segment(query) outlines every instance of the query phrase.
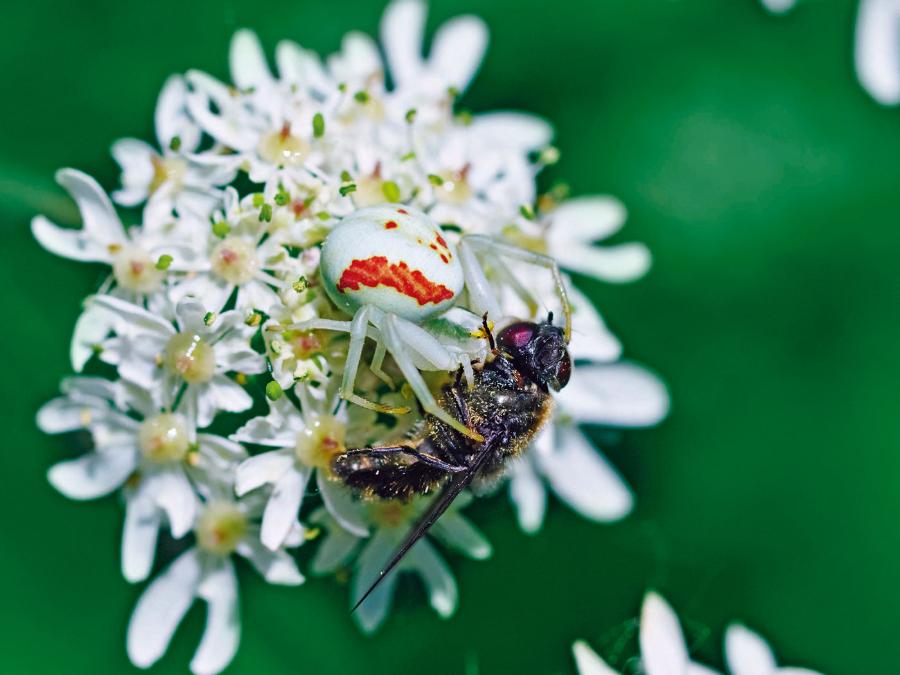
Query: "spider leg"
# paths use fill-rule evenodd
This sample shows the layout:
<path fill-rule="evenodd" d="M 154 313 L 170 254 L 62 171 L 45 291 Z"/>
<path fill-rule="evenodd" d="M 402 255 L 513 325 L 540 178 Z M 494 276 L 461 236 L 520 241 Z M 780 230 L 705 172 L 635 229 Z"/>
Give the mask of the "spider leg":
<path fill-rule="evenodd" d="M 472 310 L 477 314 L 487 313 L 491 316 L 497 318 L 502 316 L 498 300 L 485 275 L 472 247 L 468 243 L 469 237 L 462 237 L 458 244 L 458 253 Z"/>
<path fill-rule="evenodd" d="M 382 340 L 378 340 L 376 344 L 376 348 L 371 362 L 369 367 L 370 371 L 387 384 L 391 389 L 395 389 L 396 386 L 392 379 L 382 368 L 383 361 L 386 354 L 386 348 Z"/>
<path fill-rule="evenodd" d="M 494 252 L 512 259 L 540 266 L 549 270 L 553 277 L 562 306 L 565 319 L 564 335 L 567 343 L 571 336 L 571 308 L 564 282 L 557 263 L 550 257 L 511 245 L 486 236 L 473 234 L 464 236 L 460 243 L 460 251 L 463 244 L 470 244 L 471 248 L 487 252 Z"/>
<path fill-rule="evenodd" d="M 373 410 L 390 414 L 405 414 L 409 412 L 409 407 L 392 407 L 370 401 L 356 394 L 354 388 L 357 374 L 368 329 L 371 310 L 369 306 L 363 306 L 356 313 L 350 323 L 350 342 L 347 355 L 340 392 L 341 397 L 359 406 Z"/>
<path fill-rule="evenodd" d="M 397 326 L 398 320 L 394 315 L 387 314 L 384 318 L 382 328 L 386 345 L 422 407 L 425 413 L 430 414 L 469 438 L 480 443 L 485 439 L 480 434 L 469 428 L 453 417 L 439 406 L 417 368 L 411 359 L 408 350 L 414 349 L 421 354 L 427 345 L 409 344 L 402 339 Z M 437 341 L 431 338 L 438 347 L 448 356 L 446 352 Z M 446 370 L 451 370 L 454 364 Z"/>

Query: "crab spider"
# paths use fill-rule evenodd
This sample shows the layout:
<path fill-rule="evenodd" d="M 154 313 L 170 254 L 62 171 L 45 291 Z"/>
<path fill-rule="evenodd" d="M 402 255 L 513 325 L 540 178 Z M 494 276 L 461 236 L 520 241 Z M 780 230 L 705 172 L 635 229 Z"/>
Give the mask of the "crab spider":
<path fill-rule="evenodd" d="M 552 271 L 565 315 L 565 337 L 567 342 L 571 334 L 570 310 L 566 291 L 558 267 L 551 258 L 479 235 L 463 235 L 456 247 L 444 239 L 442 231 L 426 213 L 405 205 L 387 204 L 358 210 L 343 219 L 324 240 L 320 264 L 321 280 L 330 299 L 353 318 L 348 321 L 313 319 L 290 327 L 299 330 L 322 329 L 349 332 L 350 342 L 340 392 L 342 398 L 369 409 L 396 414 L 408 413 L 408 408 L 390 408 L 370 401 L 355 393 L 355 382 L 367 336 L 375 340 L 376 349 L 370 368 L 381 380 L 391 381 L 381 368 L 385 353 L 390 353 L 425 412 L 434 416 L 476 441 L 484 440 L 438 405 L 419 370 L 450 371 L 462 369 L 468 381 L 472 383 L 472 360 L 486 358 L 488 351 L 483 340 L 475 339 L 482 315 L 501 317 L 500 305 L 478 261 L 477 254 L 535 264 Z M 466 289 L 471 312 L 453 306 Z M 505 278 L 521 296 L 528 292 L 509 275 Z M 537 305 L 533 298 L 529 298 L 529 305 Z"/>

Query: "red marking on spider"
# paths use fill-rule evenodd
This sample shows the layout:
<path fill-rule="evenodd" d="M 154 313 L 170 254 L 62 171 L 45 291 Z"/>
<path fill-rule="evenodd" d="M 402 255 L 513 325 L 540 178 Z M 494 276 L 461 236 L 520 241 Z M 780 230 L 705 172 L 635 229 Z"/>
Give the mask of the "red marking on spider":
<path fill-rule="evenodd" d="M 404 209 L 397 209 L 398 213 L 406 215 L 408 215 L 408 211 Z"/>
<path fill-rule="evenodd" d="M 388 263 L 386 256 L 374 256 L 366 259 L 354 259 L 343 272 L 337 284 L 337 290 L 341 293 L 345 293 L 347 289 L 357 291 L 363 286 L 374 288 L 382 285 L 393 288 L 403 295 L 413 298 L 419 305 L 436 304 L 454 298 L 453 292 L 445 286 L 431 281 L 419 270 L 411 270 L 406 262 Z"/>
<path fill-rule="evenodd" d="M 437 251 L 437 246 L 434 244 L 430 244 L 429 247 L 430 248 L 435 251 Z"/>
<path fill-rule="evenodd" d="M 391 220 L 386 222 L 384 227 L 386 228 L 384 229 L 394 229 L 398 227 L 398 225 L 395 221 Z"/>
<path fill-rule="evenodd" d="M 449 258 L 444 254 L 440 254 L 440 257 L 442 261 L 446 264 L 450 263 L 449 262 Z"/>
<path fill-rule="evenodd" d="M 445 241 L 441 235 L 437 235 L 436 240 L 440 246 L 441 246 L 446 249 L 448 248 L 446 241 Z"/>

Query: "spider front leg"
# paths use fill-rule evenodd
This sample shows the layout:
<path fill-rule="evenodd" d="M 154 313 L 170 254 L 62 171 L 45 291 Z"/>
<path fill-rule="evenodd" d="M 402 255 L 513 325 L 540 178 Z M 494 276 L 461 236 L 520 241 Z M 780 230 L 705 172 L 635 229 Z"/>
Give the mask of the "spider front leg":
<path fill-rule="evenodd" d="M 470 245 L 472 251 L 478 250 L 487 253 L 494 253 L 505 256 L 511 259 L 544 267 L 551 272 L 560 299 L 565 320 L 564 335 L 567 342 L 571 339 L 571 306 L 568 299 L 568 294 L 557 263 L 550 257 L 511 245 L 486 236 L 473 234 L 464 236 L 461 240 L 459 247 L 461 251 Z M 485 279 L 482 271 L 481 278 Z M 474 265 L 478 266 L 476 259 Z"/>
<path fill-rule="evenodd" d="M 469 237 L 462 237 L 459 242 L 457 249 L 464 276 L 466 289 L 468 293 L 472 311 L 477 314 L 487 313 L 491 318 L 498 319 L 502 316 L 499 303 L 472 248 L 468 243 Z"/>
<path fill-rule="evenodd" d="M 356 313 L 351 321 L 342 321 L 323 319 L 313 319 L 290 326 L 289 328 L 297 330 L 306 330 L 321 329 L 350 333 L 350 341 L 340 391 L 341 398 L 365 408 L 389 414 L 401 415 L 410 412 L 409 407 L 391 407 L 371 401 L 356 394 L 354 388 L 366 337 L 371 337 L 377 341 L 383 353 L 383 346 L 377 334 L 370 334 L 369 326 L 371 311 L 371 306 L 363 306 Z M 380 370 L 379 348 L 376 348 L 376 353 L 373 359 L 373 372 L 380 377 L 389 379 L 387 375 Z"/>
<path fill-rule="evenodd" d="M 394 315 L 386 314 L 383 319 L 381 328 L 386 345 L 425 412 L 437 418 L 460 433 L 479 443 L 484 441 L 483 436 L 463 424 L 438 405 L 412 358 L 410 352 L 415 351 L 421 357 L 431 362 L 436 370 L 453 370 L 458 363 L 436 339 L 417 326 Z"/>
<path fill-rule="evenodd" d="M 390 414 L 406 414 L 411 410 L 407 407 L 392 407 L 370 401 L 358 395 L 354 391 L 356 378 L 369 326 L 371 312 L 371 306 L 365 305 L 356 312 L 351 323 L 350 332 L 350 342 L 340 392 L 342 398 L 365 408 Z"/>

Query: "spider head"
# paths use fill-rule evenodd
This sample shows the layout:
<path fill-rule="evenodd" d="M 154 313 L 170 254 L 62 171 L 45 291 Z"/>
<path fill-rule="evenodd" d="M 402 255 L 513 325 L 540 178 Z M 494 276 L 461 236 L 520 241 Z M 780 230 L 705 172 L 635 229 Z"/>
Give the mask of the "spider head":
<path fill-rule="evenodd" d="M 511 358 L 517 369 L 536 383 L 544 390 L 551 389 L 558 391 L 568 383 L 571 371 L 571 360 L 568 352 L 563 330 L 559 327 L 552 325 L 552 317 L 543 323 L 516 322 L 503 329 L 497 337 L 498 347 Z"/>

